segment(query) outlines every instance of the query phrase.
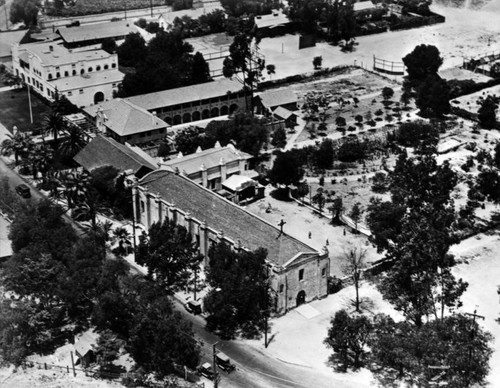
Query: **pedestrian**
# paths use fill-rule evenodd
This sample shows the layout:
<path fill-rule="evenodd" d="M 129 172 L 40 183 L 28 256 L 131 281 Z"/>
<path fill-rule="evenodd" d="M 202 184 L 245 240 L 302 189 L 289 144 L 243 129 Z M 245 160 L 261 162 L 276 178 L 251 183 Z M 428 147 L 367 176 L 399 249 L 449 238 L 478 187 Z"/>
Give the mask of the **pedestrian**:
<path fill-rule="evenodd" d="M 309 230 L 308 238 L 309 237 L 310 240 L 312 236 L 312 234 Z"/>

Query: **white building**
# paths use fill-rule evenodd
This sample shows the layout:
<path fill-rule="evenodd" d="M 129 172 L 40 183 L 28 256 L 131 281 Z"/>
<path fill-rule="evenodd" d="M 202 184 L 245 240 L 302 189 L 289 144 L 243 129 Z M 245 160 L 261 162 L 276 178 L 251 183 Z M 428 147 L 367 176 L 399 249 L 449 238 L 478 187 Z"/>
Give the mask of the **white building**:
<path fill-rule="evenodd" d="M 71 102 L 80 107 L 92 105 L 113 98 L 113 92 L 117 90 L 125 75 L 118 70 L 118 59 L 117 54 L 110 54 L 100 49 L 66 49 L 61 42 L 42 42 L 20 45 L 15 43 L 12 47 L 12 57 L 15 74 L 45 98 L 53 100 L 56 92 L 67 97 Z"/>

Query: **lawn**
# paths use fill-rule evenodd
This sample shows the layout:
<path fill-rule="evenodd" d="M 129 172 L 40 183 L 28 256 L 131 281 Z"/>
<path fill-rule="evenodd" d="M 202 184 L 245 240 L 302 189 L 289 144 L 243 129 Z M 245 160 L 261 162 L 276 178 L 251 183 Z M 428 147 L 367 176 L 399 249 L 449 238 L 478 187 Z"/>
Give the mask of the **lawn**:
<path fill-rule="evenodd" d="M 18 129 L 22 131 L 31 131 L 40 128 L 40 122 L 43 114 L 50 111 L 49 107 L 39 100 L 37 96 L 31 93 L 31 100 L 33 116 L 33 124 L 30 123 L 30 116 L 27 89 L 21 89 L 17 90 L 11 90 L 0 92 L 0 121 L 11 133 L 13 126 L 17 126 Z"/>

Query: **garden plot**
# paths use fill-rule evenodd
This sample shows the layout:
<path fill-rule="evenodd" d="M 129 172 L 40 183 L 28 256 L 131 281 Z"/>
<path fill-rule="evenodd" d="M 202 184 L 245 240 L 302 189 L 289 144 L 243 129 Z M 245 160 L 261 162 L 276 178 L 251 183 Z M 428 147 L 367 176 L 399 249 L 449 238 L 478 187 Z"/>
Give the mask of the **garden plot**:
<path fill-rule="evenodd" d="M 306 112 L 302 112 L 302 118 L 307 121 L 305 130 L 297 137 L 296 142 L 301 142 L 318 136 L 327 136 L 332 134 L 349 132 L 358 133 L 362 131 L 375 131 L 381 126 L 399 120 L 405 112 L 402 105 L 399 101 L 401 96 L 401 89 L 399 85 L 385 78 L 361 69 L 357 69 L 319 80 L 291 85 L 287 87 L 297 94 L 301 106 L 309 95 L 321 95 L 327 98 L 329 103 L 324 122 L 325 127 L 321 129 L 321 119 L 317 116 L 308 118 Z M 385 101 L 381 94 L 384 87 L 393 89 L 394 95 Z M 341 126 L 337 125 L 338 116 L 345 119 L 345 125 Z M 412 110 L 412 104 L 405 109 Z"/>

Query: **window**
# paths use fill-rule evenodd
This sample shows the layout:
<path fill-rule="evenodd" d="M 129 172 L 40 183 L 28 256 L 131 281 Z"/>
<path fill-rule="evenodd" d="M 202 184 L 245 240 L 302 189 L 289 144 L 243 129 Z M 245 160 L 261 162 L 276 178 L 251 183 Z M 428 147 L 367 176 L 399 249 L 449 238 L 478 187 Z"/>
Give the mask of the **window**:
<path fill-rule="evenodd" d="M 322 277 L 325 277 L 326 275 L 326 267 L 322 268 Z"/>
<path fill-rule="evenodd" d="M 79 94 L 83 94 L 84 92 L 83 88 L 82 90 L 81 88 L 79 91 Z"/>
<path fill-rule="evenodd" d="M 284 285 L 282 284 L 280 284 L 279 288 L 279 292 L 282 293 L 283 293 L 284 289 Z"/>
<path fill-rule="evenodd" d="M 112 63 L 112 68 L 116 68 L 116 63 Z"/>
<path fill-rule="evenodd" d="M 304 276 L 304 269 L 300 269 L 299 272 L 299 281 L 302 281 Z"/>
<path fill-rule="evenodd" d="M 68 71 L 65 71 L 64 74 L 65 77 L 68 77 L 69 75 Z"/>
<path fill-rule="evenodd" d="M 41 84 L 40 87 L 41 92 L 45 91 L 44 90 L 44 88 Z"/>
<path fill-rule="evenodd" d="M 73 76 L 76 76 L 77 74 L 76 70 L 73 70 L 72 73 Z"/>
<path fill-rule="evenodd" d="M 57 72 L 56 74 L 56 78 L 60 78 L 60 72 Z"/>
<path fill-rule="evenodd" d="M 68 96 L 72 96 L 72 91 L 68 91 Z"/>
<path fill-rule="evenodd" d="M 96 71 L 100 71 L 101 70 L 101 66 L 99 65 L 96 66 Z"/>
<path fill-rule="evenodd" d="M 90 66 L 88 69 L 88 72 L 92 72 L 93 70 L 92 66 L 91 68 Z"/>
<path fill-rule="evenodd" d="M 140 201 L 141 212 L 144 212 L 145 210 L 145 205 L 144 201 Z"/>
<path fill-rule="evenodd" d="M 108 64 L 104 65 L 104 70 L 106 70 L 110 67 L 107 65 Z"/>

